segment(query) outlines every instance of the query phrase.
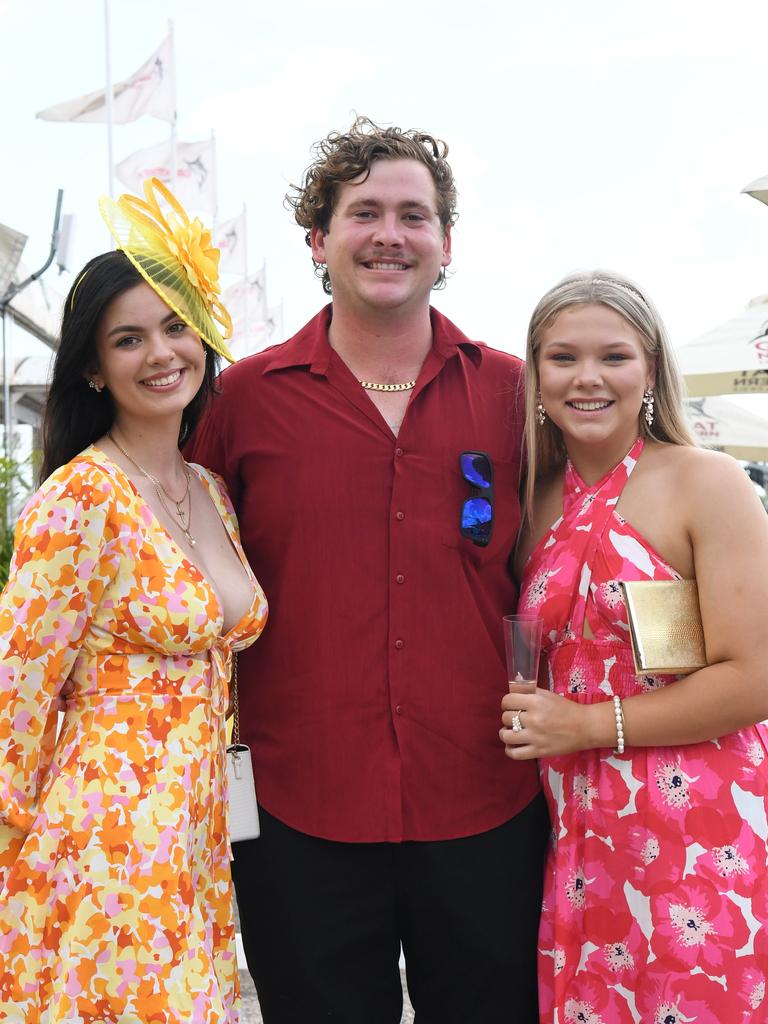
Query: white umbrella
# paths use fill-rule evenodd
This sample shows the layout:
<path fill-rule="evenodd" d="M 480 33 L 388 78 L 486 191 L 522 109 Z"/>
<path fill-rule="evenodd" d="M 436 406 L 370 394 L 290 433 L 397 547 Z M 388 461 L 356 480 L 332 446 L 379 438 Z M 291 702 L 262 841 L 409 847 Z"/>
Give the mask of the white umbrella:
<path fill-rule="evenodd" d="M 768 393 L 768 295 L 753 300 L 745 312 L 720 326 L 677 348 L 678 361 L 687 386 L 688 394 L 692 396 Z"/>
<path fill-rule="evenodd" d="M 741 191 L 768 205 L 768 174 L 757 179 L 744 187 Z"/>
<path fill-rule="evenodd" d="M 736 404 L 718 397 L 707 396 L 687 400 L 685 404 L 689 421 L 695 435 L 703 446 L 726 452 L 738 459 L 748 461 L 768 461 L 768 420 Z"/>

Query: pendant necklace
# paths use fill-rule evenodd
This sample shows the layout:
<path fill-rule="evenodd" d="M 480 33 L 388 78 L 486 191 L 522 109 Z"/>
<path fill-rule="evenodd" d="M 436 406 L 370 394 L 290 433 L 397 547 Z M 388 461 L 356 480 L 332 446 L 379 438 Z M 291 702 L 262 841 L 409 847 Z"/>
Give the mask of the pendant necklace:
<path fill-rule="evenodd" d="M 189 468 L 182 456 L 181 460 L 186 481 L 186 489 L 181 498 L 177 500 L 168 492 L 159 480 L 137 462 L 117 441 L 112 432 L 108 430 L 107 435 L 116 447 L 135 468 L 153 484 L 161 504 L 166 513 L 173 521 L 175 517 L 191 548 L 196 545 L 196 541 L 190 532 L 192 516 L 191 485 L 191 476 Z M 166 499 L 175 506 L 175 516 L 166 503 Z M 187 510 L 183 508 L 185 501 L 187 505 Z"/>

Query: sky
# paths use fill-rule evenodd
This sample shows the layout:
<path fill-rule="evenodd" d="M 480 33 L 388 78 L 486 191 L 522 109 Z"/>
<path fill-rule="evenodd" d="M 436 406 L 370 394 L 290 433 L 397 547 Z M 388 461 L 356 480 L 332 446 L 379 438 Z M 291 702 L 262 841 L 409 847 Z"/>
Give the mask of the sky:
<path fill-rule="evenodd" d="M 764 0 L 646 0 L 519 3 L 515 0 L 393 0 L 384 8 L 354 0 L 257 4 L 251 0 L 110 0 L 112 74 L 116 82 L 136 71 L 175 25 L 179 140 L 203 138 L 216 132 L 219 218 L 225 220 L 247 206 L 250 271 L 265 262 L 270 305 L 282 302 L 286 336 L 300 327 L 325 301 L 300 230 L 282 204 L 285 192 L 310 162 L 312 144 L 333 129 L 347 128 L 357 111 L 381 123 L 425 130 L 447 141 L 460 195 L 450 280 L 433 302 L 470 336 L 521 355 L 529 314 L 543 292 L 574 268 L 601 267 L 621 270 L 641 283 L 655 300 L 677 345 L 738 314 L 753 296 L 768 292 L 768 207 L 739 192 L 745 184 L 768 172 L 766 50 L 768 7 Z M 57 187 L 64 189 L 64 211 L 74 213 L 73 268 L 111 246 L 95 202 L 107 188 L 106 128 L 101 125 L 52 123 L 34 119 L 36 111 L 104 86 L 104 0 L 0 0 L 0 133 L 0 221 L 29 235 L 24 260 L 36 267 L 47 255 Z M 115 161 L 167 138 L 167 124 L 147 117 L 115 129 Z M 45 279 L 65 291 L 70 281 L 50 270 Z"/>

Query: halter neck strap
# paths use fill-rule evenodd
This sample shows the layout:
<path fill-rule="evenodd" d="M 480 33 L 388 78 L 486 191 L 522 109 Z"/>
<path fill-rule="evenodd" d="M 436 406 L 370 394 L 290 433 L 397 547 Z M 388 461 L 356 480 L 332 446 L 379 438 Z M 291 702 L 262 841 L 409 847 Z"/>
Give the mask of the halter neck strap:
<path fill-rule="evenodd" d="M 564 479 L 563 502 L 564 514 L 569 512 L 575 504 L 588 502 L 587 508 L 599 495 L 601 500 L 615 505 L 644 448 L 645 442 L 642 437 L 638 437 L 624 457 L 598 481 L 591 485 L 586 484 L 578 473 L 570 459 L 567 460 Z"/>
<path fill-rule="evenodd" d="M 639 436 L 622 460 L 593 485 L 586 485 L 569 459 L 566 466 L 563 497 L 563 523 L 572 537 L 580 534 L 583 538 L 583 545 L 580 556 L 581 569 L 577 579 L 572 601 L 570 620 L 570 628 L 578 636 L 582 635 L 587 601 L 590 590 L 594 557 L 604 532 L 613 515 L 620 496 L 644 448 L 645 441 Z"/>

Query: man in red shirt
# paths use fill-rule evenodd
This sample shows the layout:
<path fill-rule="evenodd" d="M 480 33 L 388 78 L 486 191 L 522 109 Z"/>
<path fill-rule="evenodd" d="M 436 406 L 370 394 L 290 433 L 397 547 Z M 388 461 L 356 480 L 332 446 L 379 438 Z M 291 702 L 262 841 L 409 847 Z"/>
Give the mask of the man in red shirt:
<path fill-rule="evenodd" d="M 402 1006 L 398 959 L 402 942 L 410 995 L 420 1024 L 536 1022 L 535 948 L 547 823 L 532 762 L 510 762 L 498 741 L 499 706 L 506 687 L 501 616 L 515 608 L 516 590 L 505 568 L 517 534 L 523 404 L 520 360 L 470 340 L 428 303 L 450 260 L 456 193 L 445 145 L 430 136 L 357 120 L 348 133 L 327 136 L 291 201 L 332 302 L 289 341 L 243 360 L 223 373 L 222 390 L 193 440 L 189 457 L 223 474 L 238 512 L 245 550 L 270 599 L 270 622 L 261 641 L 240 658 L 240 733 L 252 749 L 262 821 L 261 838 L 236 845 L 233 867 L 246 953 L 267 1024 L 326 1020 L 354 1024 L 399 1024 Z"/>

